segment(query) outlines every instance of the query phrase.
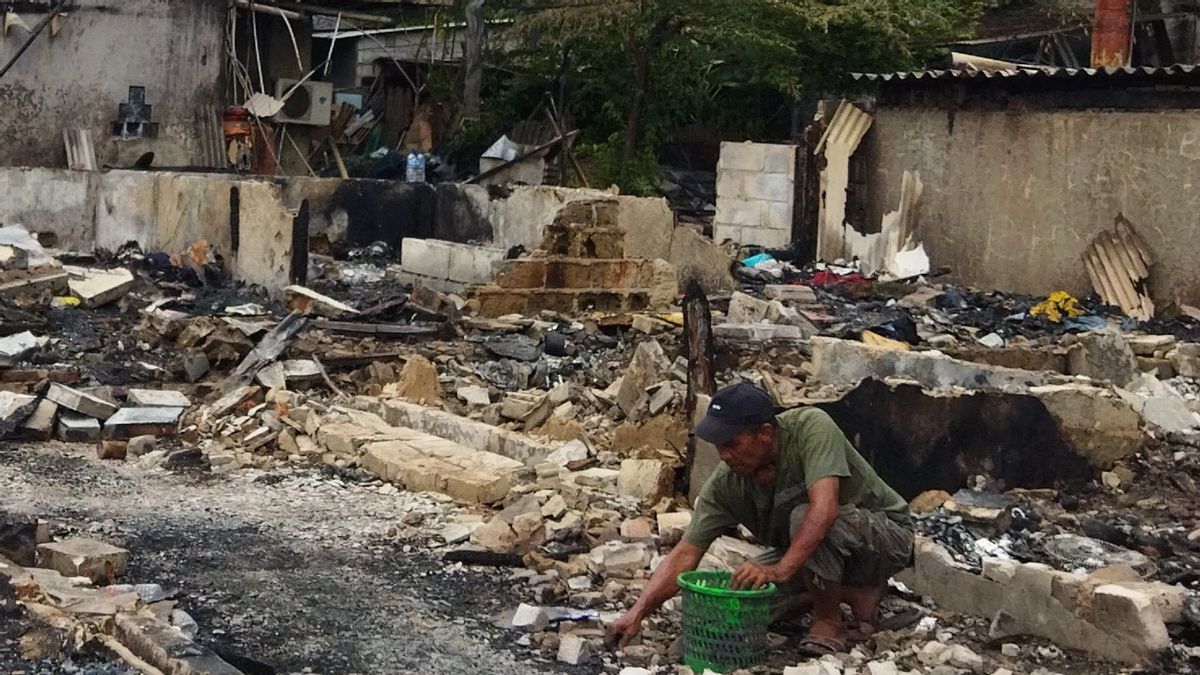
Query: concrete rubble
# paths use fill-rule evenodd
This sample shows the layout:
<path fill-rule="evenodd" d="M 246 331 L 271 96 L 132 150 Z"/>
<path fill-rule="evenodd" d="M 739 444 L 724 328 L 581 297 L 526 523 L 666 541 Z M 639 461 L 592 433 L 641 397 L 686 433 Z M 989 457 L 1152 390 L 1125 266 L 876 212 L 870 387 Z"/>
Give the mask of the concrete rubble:
<path fill-rule="evenodd" d="M 511 632 L 518 651 L 550 664 L 626 672 L 677 672 L 680 601 L 648 620 L 641 641 L 616 654 L 603 648 L 604 628 L 632 604 L 657 564 L 683 536 L 692 519 L 692 496 L 718 462 L 711 447 L 689 458 L 689 344 L 680 300 L 682 263 L 642 255 L 637 228 L 617 198 L 589 194 L 557 209 L 523 253 L 427 239 L 404 239 L 399 272 L 381 263 L 377 281 L 350 285 L 317 277 L 270 295 L 243 287 L 221 289 L 95 267 L 67 269 L 75 302 L 56 307 L 89 330 L 11 312 L 31 325 L 0 345 L 0 437 L 25 444 L 76 444 L 125 473 L 213 474 L 215 480 L 308 473 L 364 484 L 388 498 L 422 492 L 436 506 L 391 525 L 388 537 L 404 550 L 483 570 L 512 590 L 496 626 Z M 1158 326 L 1146 335 L 1105 322 L 1103 329 L 1070 331 L 1029 315 L 1030 302 L 986 296 L 947 284 L 876 282 L 844 267 L 798 270 L 760 262 L 739 267 L 736 279 L 709 279 L 714 375 L 718 385 L 749 379 L 768 391 L 779 406 L 816 405 L 828 411 L 890 483 L 911 500 L 921 537 L 913 566 L 898 576 L 881 618 L 901 622 L 838 656 L 802 661 L 783 638 L 774 638 L 768 670 L 788 673 L 1059 672 L 1075 657 L 1125 664 L 1184 663 L 1195 655 L 1200 527 L 1193 508 L 1200 504 L 1200 334 L 1189 324 Z M 19 579 L 25 594 L 113 617 L 106 632 L 163 669 L 194 643 L 135 593 L 66 592 L 61 574 L 112 586 L 135 565 L 139 554 L 78 537 L 51 542 L 35 519 L 0 523 L 0 574 Z M 765 551 L 747 532 L 721 537 L 704 556 L 702 568 L 732 570 Z M 1099 542 L 1100 558 L 1074 557 L 1063 536 Z M 211 263 L 183 264 L 171 273 L 199 279 Z"/>

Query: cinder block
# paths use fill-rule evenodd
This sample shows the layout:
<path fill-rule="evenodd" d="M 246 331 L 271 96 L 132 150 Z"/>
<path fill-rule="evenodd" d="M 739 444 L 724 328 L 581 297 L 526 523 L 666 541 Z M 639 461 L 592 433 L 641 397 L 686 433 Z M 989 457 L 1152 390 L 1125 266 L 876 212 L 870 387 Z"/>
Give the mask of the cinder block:
<path fill-rule="evenodd" d="M 793 218 L 794 208 L 792 202 L 784 203 L 770 203 L 767 208 L 767 217 L 766 226 L 772 229 L 791 231 L 793 224 Z"/>
<path fill-rule="evenodd" d="M 742 235 L 742 228 L 735 225 L 727 224 L 714 224 L 714 234 L 713 238 L 716 243 L 719 244 L 725 241 L 731 241 L 741 243 Z"/>
<path fill-rule="evenodd" d="M 38 566 L 55 570 L 66 576 L 85 576 L 96 582 L 111 583 L 113 579 L 122 575 L 126 568 L 129 558 L 129 551 L 96 540 L 80 538 L 73 538 L 51 543 L 40 544 L 37 548 Z"/>
<path fill-rule="evenodd" d="M 450 268 L 451 256 L 450 248 L 444 242 L 429 239 L 403 238 L 401 244 L 401 266 L 405 271 L 433 278 L 446 279 Z"/>
<path fill-rule="evenodd" d="M 785 174 L 779 173 L 759 173 L 746 181 L 746 194 L 747 198 L 779 203 L 791 204 L 794 199 L 795 186 L 793 180 Z"/>
<path fill-rule="evenodd" d="M 491 317 L 498 317 L 513 314 L 526 314 L 529 308 L 529 295 L 519 290 L 511 290 L 499 288 L 488 288 L 475 293 L 480 305 L 479 310 L 480 316 Z"/>
<path fill-rule="evenodd" d="M 775 174 L 785 174 L 790 179 L 794 179 L 795 175 L 797 156 L 797 145 L 768 144 L 763 146 L 765 159 L 765 172 Z"/>
<path fill-rule="evenodd" d="M 493 265 L 498 261 L 504 260 L 506 252 L 504 249 L 495 247 L 478 247 L 474 249 L 473 262 L 475 283 L 488 283 L 493 277 Z"/>
<path fill-rule="evenodd" d="M 729 142 L 722 142 L 721 147 L 721 152 L 718 165 L 718 170 L 764 171 L 765 166 L 765 155 L 762 144 Z"/>
<path fill-rule="evenodd" d="M 765 228 L 744 228 L 740 243 L 756 245 L 774 249 L 780 249 L 788 247 L 791 243 L 791 234 L 790 230 L 781 230 Z"/>
<path fill-rule="evenodd" d="M 723 199 L 718 198 L 715 222 L 743 227 L 760 227 L 766 220 L 766 202 L 751 200 Z"/>
<path fill-rule="evenodd" d="M 719 172 L 716 187 L 716 194 L 721 198 L 742 199 L 745 195 L 745 177 L 748 175 L 754 175 L 747 172 L 729 169 L 724 169 Z"/>
<path fill-rule="evenodd" d="M 524 289 L 543 288 L 546 283 L 546 261 L 539 259 L 518 259 L 499 262 L 494 265 L 494 282 L 498 287 L 506 289 Z"/>

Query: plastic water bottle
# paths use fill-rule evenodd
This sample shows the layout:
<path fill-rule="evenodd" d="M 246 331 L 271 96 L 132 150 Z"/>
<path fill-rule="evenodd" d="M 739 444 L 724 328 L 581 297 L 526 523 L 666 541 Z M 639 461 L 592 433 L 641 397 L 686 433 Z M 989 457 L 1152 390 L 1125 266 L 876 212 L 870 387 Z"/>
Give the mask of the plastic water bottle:
<path fill-rule="evenodd" d="M 413 151 L 408 154 L 406 164 L 406 180 L 410 183 L 422 183 L 426 182 L 426 161 L 424 153 Z"/>

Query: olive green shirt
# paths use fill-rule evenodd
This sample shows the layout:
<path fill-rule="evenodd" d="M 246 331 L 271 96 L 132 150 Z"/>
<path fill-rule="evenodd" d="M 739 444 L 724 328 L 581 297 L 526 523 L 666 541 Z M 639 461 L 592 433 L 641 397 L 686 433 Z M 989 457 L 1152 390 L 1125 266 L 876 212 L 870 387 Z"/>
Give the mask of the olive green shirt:
<path fill-rule="evenodd" d="M 695 503 L 693 519 L 683 538 L 690 543 L 705 550 L 718 537 L 739 524 L 745 525 L 764 545 L 786 548 L 791 542 L 790 514 L 797 506 L 808 503 L 808 489 L 819 480 L 832 476 L 840 478 L 839 505 L 855 505 L 862 509 L 884 512 L 892 519 L 906 525 L 912 522 L 906 501 L 881 479 L 870 464 L 859 454 L 829 415 L 820 409 L 807 407 L 789 410 L 777 415 L 779 446 L 775 485 L 761 486 L 751 478 L 735 475 L 723 461 L 704 485 Z"/>

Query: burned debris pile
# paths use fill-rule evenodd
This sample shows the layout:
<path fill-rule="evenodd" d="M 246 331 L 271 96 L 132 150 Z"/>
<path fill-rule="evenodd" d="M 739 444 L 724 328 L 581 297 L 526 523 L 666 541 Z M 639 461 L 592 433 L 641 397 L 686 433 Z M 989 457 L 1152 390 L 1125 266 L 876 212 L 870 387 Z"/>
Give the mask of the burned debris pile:
<path fill-rule="evenodd" d="M 448 565 L 480 566 L 515 582 L 525 602 L 493 620 L 533 661 L 669 672 L 679 660 L 677 604 L 649 621 L 639 641 L 614 654 L 602 648 L 603 629 L 627 607 L 692 519 L 689 496 L 715 466 L 715 455 L 687 434 L 707 391 L 695 391 L 693 343 L 676 299 L 680 283 L 664 263 L 630 259 L 607 223 L 605 204 L 582 202 L 547 230 L 545 249 L 495 264 L 495 280 L 454 295 L 389 277 L 387 256 L 326 261 L 321 277 L 272 295 L 205 275 L 204 253 L 182 261 L 138 253 L 62 267 L 38 245 L 11 244 L 14 269 L 35 259 L 65 275 L 66 286 L 31 285 L 6 295 L 1 433 L 10 441 L 85 443 L 101 460 L 133 463 L 139 470 L 293 475 L 308 471 L 377 485 L 382 494 L 429 493 L 435 506 L 389 527 L 394 544 L 433 551 Z M 828 411 L 885 479 L 911 501 L 920 534 L 914 565 L 895 580 L 880 632 L 848 653 L 797 666 L 787 629 L 772 635 L 772 667 L 791 672 L 918 672 L 943 667 L 974 672 L 1059 672 L 1073 659 L 1092 659 L 1097 672 L 1117 672 L 1123 663 L 1196 664 L 1200 633 L 1197 567 L 1200 557 L 1200 432 L 1200 324 L 1186 317 L 1135 332 L 1095 301 L 1006 295 L 919 280 L 882 282 L 837 265 L 799 269 L 763 258 L 740 265 L 741 290 L 711 295 L 715 382 L 753 381 L 769 392 L 778 406 L 815 405 Z M 77 617 L 79 604 L 102 603 L 120 638 L 181 625 L 150 589 L 114 587 L 126 557 L 100 542 L 47 542 L 44 529 L 11 519 L 1 552 L 19 599 Z M 709 549 L 703 568 L 732 570 L 764 549 L 745 532 L 734 532 Z M 84 546 L 80 556 L 57 551 Z"/>

